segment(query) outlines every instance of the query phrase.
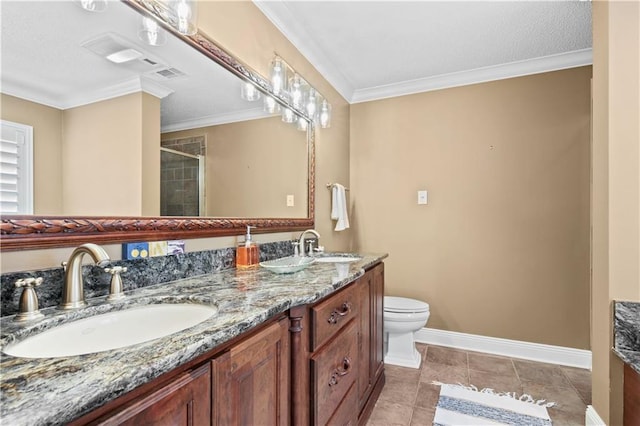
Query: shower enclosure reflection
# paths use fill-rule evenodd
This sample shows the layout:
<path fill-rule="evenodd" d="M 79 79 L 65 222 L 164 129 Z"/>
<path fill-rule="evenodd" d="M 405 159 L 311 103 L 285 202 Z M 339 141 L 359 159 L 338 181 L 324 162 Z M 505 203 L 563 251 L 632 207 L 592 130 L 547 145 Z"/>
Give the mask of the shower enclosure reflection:
<path fill-rule="evenodd" d="M 191 154 L 163 147 L 161 151 L 161 171 L 160 200 L 162 216 L 204 216 L 204 156 Z"/>

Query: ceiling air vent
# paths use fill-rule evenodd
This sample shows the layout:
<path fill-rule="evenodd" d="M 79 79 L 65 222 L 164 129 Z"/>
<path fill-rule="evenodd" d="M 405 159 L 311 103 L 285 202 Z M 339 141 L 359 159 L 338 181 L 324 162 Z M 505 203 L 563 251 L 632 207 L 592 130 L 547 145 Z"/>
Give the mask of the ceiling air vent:
<path fill-rule="evenodd" d="M 134 43 L 115 33 L 107 33 L 83 42 L 81 46 L 100 56 L 108 59 L 118 64 L 118 66 L 123 67 L 138 73 L 144 73 L 157 68 L 166 68 L 167 66 L 162 64 Z M 123 60 L 115 61 L 109 58 L 124 58 Z"/>
<path fill-rule="evenodd" d="M 158 80 L 164 80 L 171 79 L 187 75 L 185 73 L 173 67 L 163 68 L 164 69 L 157 70 L 149 74 L 153 77 Z"/>

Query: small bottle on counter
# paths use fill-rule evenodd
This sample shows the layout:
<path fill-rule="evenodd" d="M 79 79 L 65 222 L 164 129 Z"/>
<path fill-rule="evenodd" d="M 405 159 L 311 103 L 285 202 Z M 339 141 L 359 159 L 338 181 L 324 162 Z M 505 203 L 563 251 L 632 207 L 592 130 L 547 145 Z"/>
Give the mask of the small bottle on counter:
<path fill-rule="evenodd" d="M 240 244 L 237 249 L 236 254 L 236 267 L 240 268 L 247 267 L 255 265 L 259 263 L 259 252 L 258 245 L 252 241 L 250 231 L 251 228 L 255 228 L 255 226 L 247 226 L 247 232 L 245 236 L 245 241 Z"/>

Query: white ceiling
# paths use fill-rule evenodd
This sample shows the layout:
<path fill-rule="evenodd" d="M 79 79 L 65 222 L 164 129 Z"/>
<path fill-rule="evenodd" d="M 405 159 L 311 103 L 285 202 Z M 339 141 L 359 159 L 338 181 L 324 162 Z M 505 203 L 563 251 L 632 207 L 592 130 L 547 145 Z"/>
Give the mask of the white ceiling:
<path fill-rule="evenodd" d="M 431 90 L 591 64 L 591 3 L 587 1 L 356 1 L 253 0 L 257 6 L 340 93 L 348 102 L 358 102 Z"/>

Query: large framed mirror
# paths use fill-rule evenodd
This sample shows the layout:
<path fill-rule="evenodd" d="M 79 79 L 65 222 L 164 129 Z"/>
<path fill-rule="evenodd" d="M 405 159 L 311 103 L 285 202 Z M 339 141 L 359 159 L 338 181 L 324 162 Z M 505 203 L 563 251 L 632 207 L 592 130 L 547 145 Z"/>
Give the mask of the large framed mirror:
<path fill-rule="evenodd" d="M 107 9 L 100 13 L 84 11 L 76 2 L 9 2 L 3 5 L 1 94 L 2 98 L 3 143 L 11 138 L 4 129 L 14 124 L 30 127 L 33 144 L 33 210 L 27 214 L 2 213 L 1 250 L 69 246 L 84 242 L 115 242 L 207 237 L 242 234 L 247 225 L 257 226 L 257 232 L 294 231 L 314 227 L 315 164 L 313 123 L 303 110 L 293 110 L 309 124 L 304 132 L 282 121 L 279 115 L 264 113 L 263 100 L 249 102 L 240 97 L 241 87 L 248 83 L 283 107 L 292 108 L 283 97 L 274 96 L 268 81 L 234 57 L 201 32 L 186 37 L 164 24 L 163 3 L 155 0 L 107 2 Z M 145 17 L 153 17 L 164 29 L 167 38 L 159 47 L 139 38 Z"/>

